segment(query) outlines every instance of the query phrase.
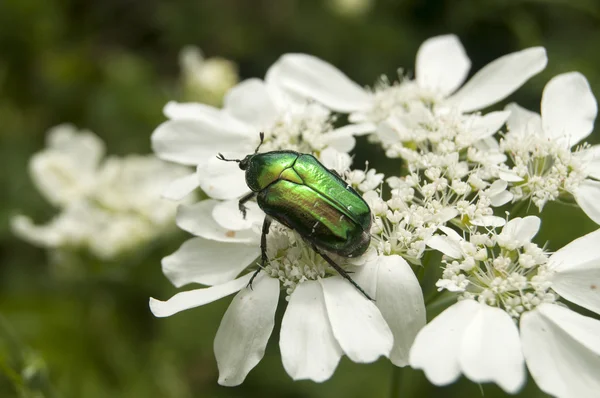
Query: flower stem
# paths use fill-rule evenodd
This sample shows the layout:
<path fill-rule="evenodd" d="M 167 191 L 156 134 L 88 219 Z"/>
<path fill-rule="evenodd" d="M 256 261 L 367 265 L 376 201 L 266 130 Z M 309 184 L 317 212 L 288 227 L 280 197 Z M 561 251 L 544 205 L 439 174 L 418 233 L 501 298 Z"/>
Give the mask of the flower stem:
<path fill-rule="evenodd" d="M 392 398 L 401 397 L 405 397 L 403 389 L 403 370 L 404 368 L 396 366 L 392 364 L 392 370 L 390 386 L 390 390 L 389 397 Z"/>

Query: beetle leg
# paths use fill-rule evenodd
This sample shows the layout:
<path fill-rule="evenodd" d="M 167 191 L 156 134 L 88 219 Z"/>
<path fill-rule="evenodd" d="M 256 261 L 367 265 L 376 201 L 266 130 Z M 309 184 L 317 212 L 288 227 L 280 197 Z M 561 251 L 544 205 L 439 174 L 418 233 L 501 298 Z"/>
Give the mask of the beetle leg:
<path fill-rule="evenodd" d="M 246 219 L 247 209 L 247 208 L 244 204 L 253 198 L 256 194 L 256 192 L 250 192 L 244 196 L 239 200 L 238 205 L 239 209 L 242 214 L 244 219 Z"/>
<path fill-rule="evenodd" d="M 267 238 L 272 220 L 270 216 L 266 216 L 264 220 L 262 228 L 260 248 L 261 250 L 261 263 L 260 268 L 257 269 L 251 278 L 247 286 L 252 289 L 252 283 L 260 271 L 265 267 L 268 260 L 267 255 Z"/>
<path fill-rule="evenodd" d="M 375 301 L 351 278 L 347 271 L 346 271 L 332 260 L 331 258 L 320 250 L 314 245 L 312 245 L 314 251 L 317 253 L 333 268 L 345 279 L 349 281 L 354 287 L 368 299 L 372 301 Z"/>

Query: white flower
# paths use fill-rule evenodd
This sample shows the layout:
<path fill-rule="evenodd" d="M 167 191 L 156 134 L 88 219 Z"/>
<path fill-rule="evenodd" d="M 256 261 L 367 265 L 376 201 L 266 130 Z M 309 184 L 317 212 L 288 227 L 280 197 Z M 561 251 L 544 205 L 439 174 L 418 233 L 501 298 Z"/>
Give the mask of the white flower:
<path fill-rule="evenodd" d="M 187 46 L 180 51 L 179 58 L 180 65 L 182 72 L 183 87 L 186 95 L 189 99 L 213 105 L 219 105 L 222 101 L 224 96 L 228 90 L 239 82 L 237 67 L 232 61 L 218 57 L 214 57 L 205 59 L 200 49 L 194 46 Z"/>
<path fill-rule="evenodd" d="M 235 203 L 209 200 L 179 207 L 177 222 L 180 227 L 198 236 L 184 243 L 178 251 L 163 259 L 163 272 L 177 287 L 192 283 L 200 283 L 211 287 L 179 293 L 166 302 L 151 299 L 151 309 L 156 316 L 169 316 L 183 310 L 199 306 L 239 291 L 223 319 L 215 340 L 215 352 L 220 372 L 219 383 L 225 385 L 239 385 L 261 358 L 273 327 L 273 317 L 280 289 L 284 289 L 288 304 L 281 327 L 280 346 L 284 367 L 293 379 L 326 380 L 332 375 L 343 353 L 356 362 L 371 362 L 383 355 L 399 366 L 406 366 L 410 346 L 417 332 L 425 322 L 425 313 L 421 289 L 411 267 L 400 256 L 378 256 L 373 250 L 347 264 L 347 259 L 335 256 L 334 260 L 343 267 L 356 272 L 351 276 L 376 302 L 371 302 L 340 276 L 294 232 L 275 223 L 267 236 L 267 264 L 251 288 L 246 288 L 250 274 L 234 279 L 259 256 L 261 212 L 254 202 L 249 203 L 247 218 L 243 219 Z"/>
<path fill-rule="evenodd" d="M 264 132 L 265 139 L 260 151 L 284 149 L 317 154 L 330 147 L 341 152 L 348 152 L 353 148 L 355 141 L 352 135 L 358 130 L 346 126 L 337 130 L 332 128 L 332 117 L 328 110 L 318 104 L 294 100 L 272 84 L 258 79 L 249 79 L 232 88 L 225 97 L 223 109 L 192 103 L 184 104 L 170 103 L 163 109 L 169 120 L 159 126 L 152 135 L 153 150 L 159 158 L 187 165 L 197 166 L 197 172 L 174 182 L 164 195 L 178 200 L 198 187 L 214 199 L 235 199 L 248 191 L 244 177 L 235 163 L 222 161 L 216 158 L 217 153 L 222 153 L 231 158 L 239 158 L 253 152 L 259 142 L 259 132 Z"/>
<path fill-rule="evenodd" d="M 30 173 L 34 182 L 49 202 L 60 209 L 61 213 L 45 225 L 38 226 L 28 217 L 21 215 L 14 217 L 11 222 L 15 234 L 36 245 L 49 248 L 84 249 L 101 258 L 108 259 L 133 249 L 172 230 L 177 204 L 162 199 L 159 194 L 166 184 L 186 173 L 185 168 L 164 163 L 152 156 L 131 155 L 123 158 L 112 157 L 102 160 L 104 145 L 98 137 L 87 131 L 78 132 L 72 125 L 60 125 L 48 132 L 48 148 L 34 155 L 30 163 Z"/>
<path fill-rule="evenodd" d="M 355 121 L 377 123 L 388 118 L 393 110 L 401 108 L 406 101 L 417 98 L 426 103 L 434 104 L 442 102 L 464 112 L 470 112 L 484 108 L 505 98 L 546 66 L 547 60 L 545 50 L 540 47 L 531 48 L 504 56 L 492 62 L 477 73 L 462 88 L 470 68 L 470 62 L 457 37 L 453 35 L 444 35 L 426 40 L 421 46 L 417 54 L 414 82 L 406 79 L 397 85 L 383 87 L 370 92 L 357 85 L 341 72 L 327 62 L 306 54 L 285 54 L 272 68 L 277 70 L 277 83 L 282 86 L 305 97 L 312 98 L 333 110 L 353 114 L 351 119 Z"/>
<path fill-rule="evenodd" d="M 571 152 L 571 148 L 587 137 L 592 131 L 597 112 L 597 103 L 584 76 L 576 72 L 559 75 L 550 80 L 544 89 L 541 106 L 541 115 L 526 110 L 513 103 L 507 107 L 511 112 L 511 116 L 507 122 L 509 132 L 501 143 L 501 147 L 512 159 L 515 166 L 501 174 L 511 180 L 512 190 L 516 200 L 524 200 L 528 198 L 541 210 L 547 201 L 557 200 L 565 194 L 573 196 L 578 204 L 592 220 L 600 224 L 600 204 L 596 199 L 600 194 L 600 146 L 586 147 L 576 152 Z"/>
<path fill-rule="evenodd" d="M 492 240 L 478 239 L 473 249 L 485 247 L 491 250 L 497 243 L 501 252 L 494 251 L 497 260 L 502 255 L 503 261 L 482 260 L 468 272 L 462 273 L 449 264 L 444 272 L 466 275 L 469 282 L 461 300 L 441 313 L 418 334 L 410 353 L 411 366 L 423 370 L 430 381 L 437 385 L 450 384 L 463 374 L 475 382 L 495 382 L 507 392 L 516 393 L 526 381 L 525 363 L 539 387 L 545 392 L 558 397 L 595 397 L 600 387 L 600 377 L 597 371 L 600 365 L 600 321 L 577 314 L 558 300 L 562 298 L 600 314 L 600 255 L 597 248 L 600 243 L 600 230 L 573 241 L 550 257 L 530 241 L 540 228 L 537 217 L 510 220 L 499 235 L 491 235 Z M 447 238 L 434 240 L 433 245 L 455 261 L 464 261 L 467 257 L 469 242 L 447 230 Z M 527 256 L 526 266 L 513 260 L 523 256 Z"/>

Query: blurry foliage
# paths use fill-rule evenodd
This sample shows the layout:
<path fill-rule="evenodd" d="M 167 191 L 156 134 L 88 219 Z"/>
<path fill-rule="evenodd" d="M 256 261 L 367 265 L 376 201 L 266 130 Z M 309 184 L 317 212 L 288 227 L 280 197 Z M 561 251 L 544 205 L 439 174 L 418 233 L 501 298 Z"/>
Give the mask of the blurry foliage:
<path fill-rule="evenodd" d="M 226 389 L 216 385 L 217 371 L 212 352 L 212 341 L 228 299 L 160 321 L 150 315 L 147 304 L 148 297 L 168 298 L 175 290 L 160 273 L 160 258 L 174 250 L 183 238 L 178 235 L 170 245 L 159 245 L 140 260 L 100 265 L 127 269 L 119 274 L 91 272 L 61 277 L 49 263 L 45 253 L 13 238 L 8 228 L 8 218 L 20 209 L 40 221 L 54 213 L 35 191 L 26 172 L 29 156 L 42 147 L 47 128 L 66 121 L 96 131 L 108 144 L 109 154 L 149 153 L 149 134 L 164 118 L 160 110 L 167 100 L 182 98 L 178 65 L 178 51 L 187 44 L 198 45 L 208 57 L 223 56 L 238 63 L 241 77 L 261 77 L 280 54 L 292 51 L 308 52 L 333 63 L 361 84 L 373 84 L 382 72 L 393 78 L 400 67 L 410 75 L 418 45 L 430 36 L 452 32 L 461 38 L 473 63 L 473 71 L 505 53 L 535 45 L 546 46 L 550 61 L 547 69 L 510 98 L 533 110 L 538 110 L 542 87 L 553 75 L 577 69 L 585 74 L 597 96 L 600 92 L 600 3 L 595 0 L 404 0 L 377 0 L 359 17 L 333 11 L 331 2 L 288 0 L 175 0 L 171 1 L 111 0 L 96 2 L 72 0 L 1 0 L 0 5 L 0 267 L 0 311 L 22 343 L 34 351 L 10 351 L 6 335 L 0 336 L 0 397 L 50 395 L 27 382 L 23 368 L 46 364 L 52 386 L 63 397 L 189 397 L 222 396 L 343 397 L 388 396 L 393 368 L 383 360 L 373 365 L 358 365 L 344 359 L 332 379 L 320 385 L 310 382 L 292 382 L 283 370 L 278 350 L 277 326 L 264 359 L 240 388 Z M 553 250 L 597 227 L 579 210 L 551 203 L 544 212 L 539 242 L 547 242 Z M 444 389 L 429 385 L 420 371 L 396 370 L 401 376 L 400 391 L 421 396 L 505 396 L 499 388 L 491 385 L 480 386 L 463 380 Z M 391 173 L 400 164 L 382 159 L 381 151 L 359 138 L 355 161 L 359 168 L 367 158 L 381 160 L 370 165 Z M 530 380 L 521 396 L 544 396 Z M 93 269 L 89 264 L 82 263 L 83 270 Z"/>

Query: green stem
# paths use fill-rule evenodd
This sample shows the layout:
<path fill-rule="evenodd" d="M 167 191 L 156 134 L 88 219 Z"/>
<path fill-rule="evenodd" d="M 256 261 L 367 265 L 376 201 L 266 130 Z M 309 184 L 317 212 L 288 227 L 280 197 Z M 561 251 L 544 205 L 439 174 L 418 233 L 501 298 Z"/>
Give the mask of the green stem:
<path fill-rule="evenodd" d="M 522 200 L 515 204 L 509 212 L 510 214 L 510 218 L 512 219 L 519 216 L 521 212 L 525 209 L 529 202 L 530 201 L 524 200 Z"/>
<path fill-rule="evenodd" d="M 391 398 L 395 398 L 400 396 L 400 391 L 402 383 L 402 368 L 396 366 L 392 364 L 392 370 L 390 386 L 390 390 L 389 397 Z"/>

